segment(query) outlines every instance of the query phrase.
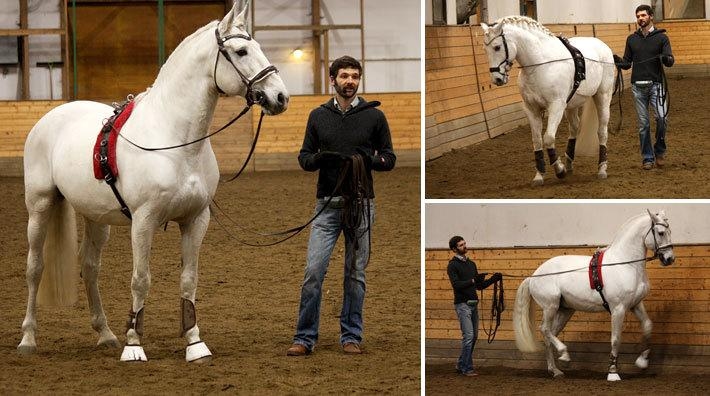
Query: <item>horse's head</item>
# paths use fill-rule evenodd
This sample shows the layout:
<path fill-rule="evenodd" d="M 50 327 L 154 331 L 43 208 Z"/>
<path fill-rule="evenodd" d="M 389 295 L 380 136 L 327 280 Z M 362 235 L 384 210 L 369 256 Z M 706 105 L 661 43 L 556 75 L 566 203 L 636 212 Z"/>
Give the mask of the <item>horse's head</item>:
<path fill-rule="evenodd" d="M 644 241 L 646 248 L 653 251 L 660 261 L 663 266 L 671 265 L 675 259 L 671 237 L 671 232 L 665 212 L 662 210 L 655 214 L 654 214 L 647 210 L 651 221 L 650 229 L 646 235 Z"/>
<path fill-rule="evenodd" d="M 278 74 L 278 70 L 270 63 L 262 51 L 259 44 L 247 33 L 245 25 L 245 17 L 248 1 L 240 0 L 235 2 L 233 7 L 230 11 L 219 23 L 215 34 L 219 49 L 214 69 L 214 80 L 218 90 L 229 95 L 243 95 L 249 104 L 256 103 L 260 104 L 265 113 L 270 115 L 282 113 L 288 107 L 289 95 L 283 82 Z"/>
<path fill-rule="evenodd" d="M 496 85 L 501 86 L 507 83 L 509 79 L 509 72 L 516 55 L 516 49 L 515 44 L 506 39 L 503 29 L 503 23 L 495 23 L 490 26 L 484 23 L 480 23 L 484 33 L 484 43 L 490 67 L 489 70 L 491 74 L 491 81 Z"/>

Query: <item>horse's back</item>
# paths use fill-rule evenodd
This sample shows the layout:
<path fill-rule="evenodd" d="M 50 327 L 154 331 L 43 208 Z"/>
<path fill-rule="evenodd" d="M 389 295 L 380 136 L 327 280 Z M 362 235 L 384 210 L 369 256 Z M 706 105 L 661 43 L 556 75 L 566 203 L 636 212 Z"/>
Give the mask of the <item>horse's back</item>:
<path fill-rule="evenodd" d="M 570 43 L 581 51 L 585 57 L 596 60 L 613 62 L 613 55 L 612 51 L 608 46 L 608 45 L 601 40 L 595 37 L 574 37 L 570 39 Z"/>

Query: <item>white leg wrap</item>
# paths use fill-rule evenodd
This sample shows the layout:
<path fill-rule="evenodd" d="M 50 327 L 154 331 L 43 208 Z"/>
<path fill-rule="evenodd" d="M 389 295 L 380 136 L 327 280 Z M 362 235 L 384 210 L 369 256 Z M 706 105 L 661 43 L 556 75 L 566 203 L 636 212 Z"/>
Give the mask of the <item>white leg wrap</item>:
<path fill-rule="evenodd" d="M 536 174 L 534 178 L 531 182 L 531 185 L 534 186 L 540 186 L 544 184 L 544 181 L 543 174 L 542 174 L 538 171 L 536 171 Z"/>
<path fill-rule="evenodd" d="M 607 380 L 608 381 L 620 381 L 621 379 L 618 373 L 608 373 Z"/>
<path fill-rule="evenodd" d="M 607 177 L 607 162 L 605 161 L 601 163 L 600 162 L 598 169 L 598 178 L 601 179 L 606 179 Z"/>
<path fill-rule="evenodd" d="M 146 361 L 148 360 L 141 345 L 126 345 L 122 353 L 120 360 L 123 361 Z"/>
<path fill-rule="evenodd" d="M 198 343 L 191 344 L 186 347 L 186 356 L 185 358 L 187 362 L 192 362 L 196 360 L 212 356 L 211 352 L 203 341 L 199 341 Z"/>

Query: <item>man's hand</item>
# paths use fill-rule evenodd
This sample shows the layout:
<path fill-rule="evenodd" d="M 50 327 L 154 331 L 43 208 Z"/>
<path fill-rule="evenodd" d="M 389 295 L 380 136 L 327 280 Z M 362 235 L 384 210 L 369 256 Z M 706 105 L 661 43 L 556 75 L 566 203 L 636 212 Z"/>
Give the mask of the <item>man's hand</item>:
<path fill-rule="evenodd" d="M 673 63 L 674 59 L 673 58 L 671 55 L 665 55 L 663 54 L 659 56 L 661 61 L 665 66 L 670 67 Z"/>
<path fill-rule="evenodd" d="M 502 274 L 497 272 L 493 274 L 490 281 L 497 282 L 501 280 L 502 280 Z"/>
<path fill-rule="evenodd" d="M 339 166 L 345 161 L 349 159 L 349 157 L 343 154 L 337 152 L 331 151 L 322 151 L 315 154 L 314 159 L 315 163 L 320 167 L 329 166 Z"/>
<path fill-rule="evenodd" d="M 360 147 L 356 147 L 356 153 L 360 155 L 362 158 L 365 165 L 366 169 L 370 170 L 372 166 L 373 160 L 375 160 L 366 150 Z"/>
<path fill-rule="evenodd" d="M 624 63 L 624 59 L 619 56 L 615 54 L 613 55 L 614 63 L 617 64 Z"/>

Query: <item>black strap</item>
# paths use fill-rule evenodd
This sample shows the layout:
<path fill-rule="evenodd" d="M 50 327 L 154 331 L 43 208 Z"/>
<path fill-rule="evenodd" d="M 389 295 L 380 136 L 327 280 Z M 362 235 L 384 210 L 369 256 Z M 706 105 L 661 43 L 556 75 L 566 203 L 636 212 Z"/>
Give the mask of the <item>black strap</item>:
<path fill-rule="evenodd" d="M 569 103 L 569 102 L 576 92 L 582 81 L 586 79 L 586 68 L 585 59 L 583 55 L 580 50 L 573 46 L 571 44 L 568 39 L 562 36 L 557 36 L 563 44 L 569 51 L 572 57 L 574 64 L 575 69 L 574 74 L 574 78 L 572 90 L 568 96 L 566 102 Z"/>
<path fill-rule="evenodd" d="M 600 280 L 599 272 L 601 271 L 601 266 L 599 262 L 599 257 L 602 251 L 597 251 L 593 254 L 591 264 L 590 262 L 592 279 L 595 290 L 599 293 L 602 300 L 604 308 L 610 313 L 609 305 L 603 293 L 603 286 Z"/>
<path fill-rule="evenodd" d="M 130 210 L 120 194 L 115 184 L 117 179 L 109 164 L 108 157 L 109 156 L 108 149 L 109 137 L 116 119 L 125 108 L 127 102 L 120 107 L 114 110 L 114 115 L 110 117 L 101 130 L 102 136 L 102 140 L 100 141 L 99 158 L 99 165 L 104 175 L 104 179 L 110 187 L 116 198 L 121 208 L 121 212 L 130 220 L 132 220 L 132 216 Z"/>

